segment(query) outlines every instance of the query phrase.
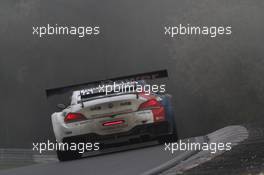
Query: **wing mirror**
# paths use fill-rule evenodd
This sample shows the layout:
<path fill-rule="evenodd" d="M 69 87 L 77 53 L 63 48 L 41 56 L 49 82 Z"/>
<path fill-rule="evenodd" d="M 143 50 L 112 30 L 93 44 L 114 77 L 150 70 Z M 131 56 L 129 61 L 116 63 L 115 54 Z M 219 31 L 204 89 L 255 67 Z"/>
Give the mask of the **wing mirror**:
<path fill-rule="evenodd" d="M 57 104 L 57 108 L 62 110 L 66 108 L 66 105 L 64 104 Z"/>

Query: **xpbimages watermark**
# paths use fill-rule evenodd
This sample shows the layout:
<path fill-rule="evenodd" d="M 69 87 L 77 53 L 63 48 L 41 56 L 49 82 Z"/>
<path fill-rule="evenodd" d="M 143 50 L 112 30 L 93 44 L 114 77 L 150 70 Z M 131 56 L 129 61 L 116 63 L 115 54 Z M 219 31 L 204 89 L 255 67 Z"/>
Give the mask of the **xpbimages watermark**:
<path fill-rule="evenodd" d="M 59 35 L 70 36 L 68 35 L 76 36 L 80 38 L 93 35 L 99 35 L 100 33 L 100 27 L 98 26 L 61 26 L 57 24 L 53 25 L 47 24 L 48 25 L 38 26 L 33 26 L 32 29 L 32 34 L 41 38 L 42 37 L 54 35 Z"/>
<path fill-rule="evenodd" d="M 33 146 L 32 150 L 35 151 L 39 152 L 40 154 L 44 152 L 45 151 L 55 151 L 59 150 L 64 151 L 78 151 L 78 153 L 83 153 L 89 151 L 98 151 L 100 148 L 100 143 L 97 142 L 93 143 L 88 142 L 84 143 L 80 142 L 81 143 L 73 143 L 75 142 L 67 143 L 62 143 L 54 142 L 56 143 L 49 141 L 51 140 L 47 140 L 47 142 L 33 142 L 32 145 Z"/>
<path fill-rule="evenodd" d="M 171 143 L 165 143 L 164 146 L 164 150 L 167 151 L 171 152 L 172 154 L 176 152 L 177 151 L 210 151 L 210 153 L 214 154 L 218 151 L 228 151 L 232 149 L 231 145 L 233 144 L 229 142 L 227 143 L 220 143 L 222 142 L 216 143 L 211 143 L 203 142 L 205 143 L 194 142 L 190 142 L 190 140 L 185 141 L 179 140 L 179 142 Z"/>
<path fill-rule="evenodd" d="M 85 96 L 90 94 L 99 93 L 103 93 L 106 95 L 113 93 L 132 93 L 130 92 L 145 93 L 146 95 L 150 95 L 152 93 L 165 93 L 166 91 L 166 85 L 164 84 L 159 85 L 155 84 L 149 85 L 151 84 L 141 84 L 140 82 L 134 81 L 130 81 L 132 82 L 114 82 L 110 84 L 103 84 L 98 86 L 94 88 L 84 89 L 80 91 L 81 96 Z"/>
<path fill-rule="evenodd" d="M 172 38 L 174 37 L 185 36 L 192 36 L 190 35 L 197 36 L 199 35 L 204 36 L 208 36 L 212 38 L 219 37 L 225 35 L 229 35 L 229 37 L 232 33 L 232 26 L 194 26 L 189 24 L 183 25 L 185 24 L 178 24 L 180 25 L 170 26 L 164 26 L 164 34 Z"/>

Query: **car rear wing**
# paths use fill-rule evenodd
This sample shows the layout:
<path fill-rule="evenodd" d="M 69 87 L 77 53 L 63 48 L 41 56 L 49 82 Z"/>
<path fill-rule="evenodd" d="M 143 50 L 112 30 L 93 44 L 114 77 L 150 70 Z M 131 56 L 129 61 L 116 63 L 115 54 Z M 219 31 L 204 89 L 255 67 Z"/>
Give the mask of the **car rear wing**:
<path fill-rule="evenodd" d="M 137 74 L 119 77 L 96 81 L 91 82 L 81 83 L 78 84 L 65 86 L 61 87 L 46 89 L 46 94 L 47 98 L 52 97 L 50 96 L 58 95 L 70 92 L 70 91 L 81 90 L 87 88 L 87 86 L 92 86 L 90 85 L 97 86 L 98 86 L 105 83 L 119 81 L 132 81 L 147 80 L 151 80 L 163 78 L 167 78 L 168 77 L 168 73 L 167 70 L 157 70 L 159 71 L 154 71 L 150 72 Z"/>

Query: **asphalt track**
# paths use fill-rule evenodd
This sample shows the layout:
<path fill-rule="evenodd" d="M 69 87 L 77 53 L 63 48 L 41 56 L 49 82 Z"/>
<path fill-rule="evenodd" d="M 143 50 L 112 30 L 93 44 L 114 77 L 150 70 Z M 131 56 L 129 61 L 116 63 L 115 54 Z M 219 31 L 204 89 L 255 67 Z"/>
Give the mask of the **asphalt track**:
<path fill-rule="evenodd" d="M 142 149 L 142 145 L 132 146 L 130 150 L 90 157 L 85 158 L 77 160 L 65 162 L 54 162 L 23 167 L 9 170 L 0 171 L 0 174 L 9 175 L 17 174 L 22 175 L 54 175 L 61 174 L 65 175 L 88 174 L 95 175 L 99 174 L 118 175 L 130 175 L 141 174 L 150 170 L 172 159 L 187 153 L 188 152 L 183 152 L 177 151 L 172 154 L 168 151 L 164 151 L 165 146 L 153 142 L 149 144 L 144 144 Z M 197 143 L 196 137 L 189 140 L 192 141 L 196 141 Z M 139 146 L 141 148 L 135 148 Z"/>
<path fill-rule="evenodd" d="M 99 175 L 103 174 L 114 175 L 138 175 L 136 174 L 153 175 L 160 174 L 165 175 L 169 174 L 170 175 L 180 172 L 184 172 L 206 162 L 210 161 L 224 153 L 226 151 L 219 151 L 213 155 L 209 151 L 197 150 L 176 151 L 172 154 L 169 150 L 165 151 L 165 145 L 160 145 L 155 142 L 148 142 L 135 145 L 128 145 L 110 150 L 106 153 L 99 155 L 82 158 L 82 159 L 64 162 L 53 162 L 35 165 L 13 169 L 0 171 L 0 174 L 9 175 L 13 174 L 26 175 L 54 175 L 61 174 L 65 175 L 80 174 L 80 175 L 84 174 Z M 181 142 L 204 143 L 223 143 L 232 142 L 233 146 L 239 145 L 239 143 L 247 139 L 249 134 L 247 129 L 242 126 L 229 126 L 215 131 L 205 136 L 195 137 L 182 140 Z"/>

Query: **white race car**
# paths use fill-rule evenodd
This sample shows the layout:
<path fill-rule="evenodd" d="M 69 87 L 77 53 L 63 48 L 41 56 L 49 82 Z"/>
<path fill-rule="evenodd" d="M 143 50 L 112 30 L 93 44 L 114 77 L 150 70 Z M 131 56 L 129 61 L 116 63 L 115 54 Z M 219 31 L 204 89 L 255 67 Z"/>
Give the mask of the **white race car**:
<path fill-rule="evenodd" d="M 174 141 L 178 139 L 171 100 L 171 96 L 167 94 L 152 93 L 150 90 L 148 94 L 144 91 L 138 92 L 134 90 L 130 91 L 132 86 L 136 86 L 130 83 L 129 89 L 125 90 L 121 88 L 122 91 L 114 91 L 113 84 L 106 86 L 113 88 L 107 94 L 103 91 L 107 89 L 92 88 L 73 91 L 70 105 L 67 107 L 60 105 L 63 110 L 52 114 L 52 124 L 57 143 L 98 143 L 100 149 L 118 143 L 132 143 L 141 141 L 156 140 L 163 143 L 169 141 Z M 80 153 L 78 151 L 66 150 L 57 150 L 58 159 L 62 161 L 74 159 L 80 157 Z M 147 85 L 144 81 L 140 81 L 140 85 L 144 87 Z"/>

